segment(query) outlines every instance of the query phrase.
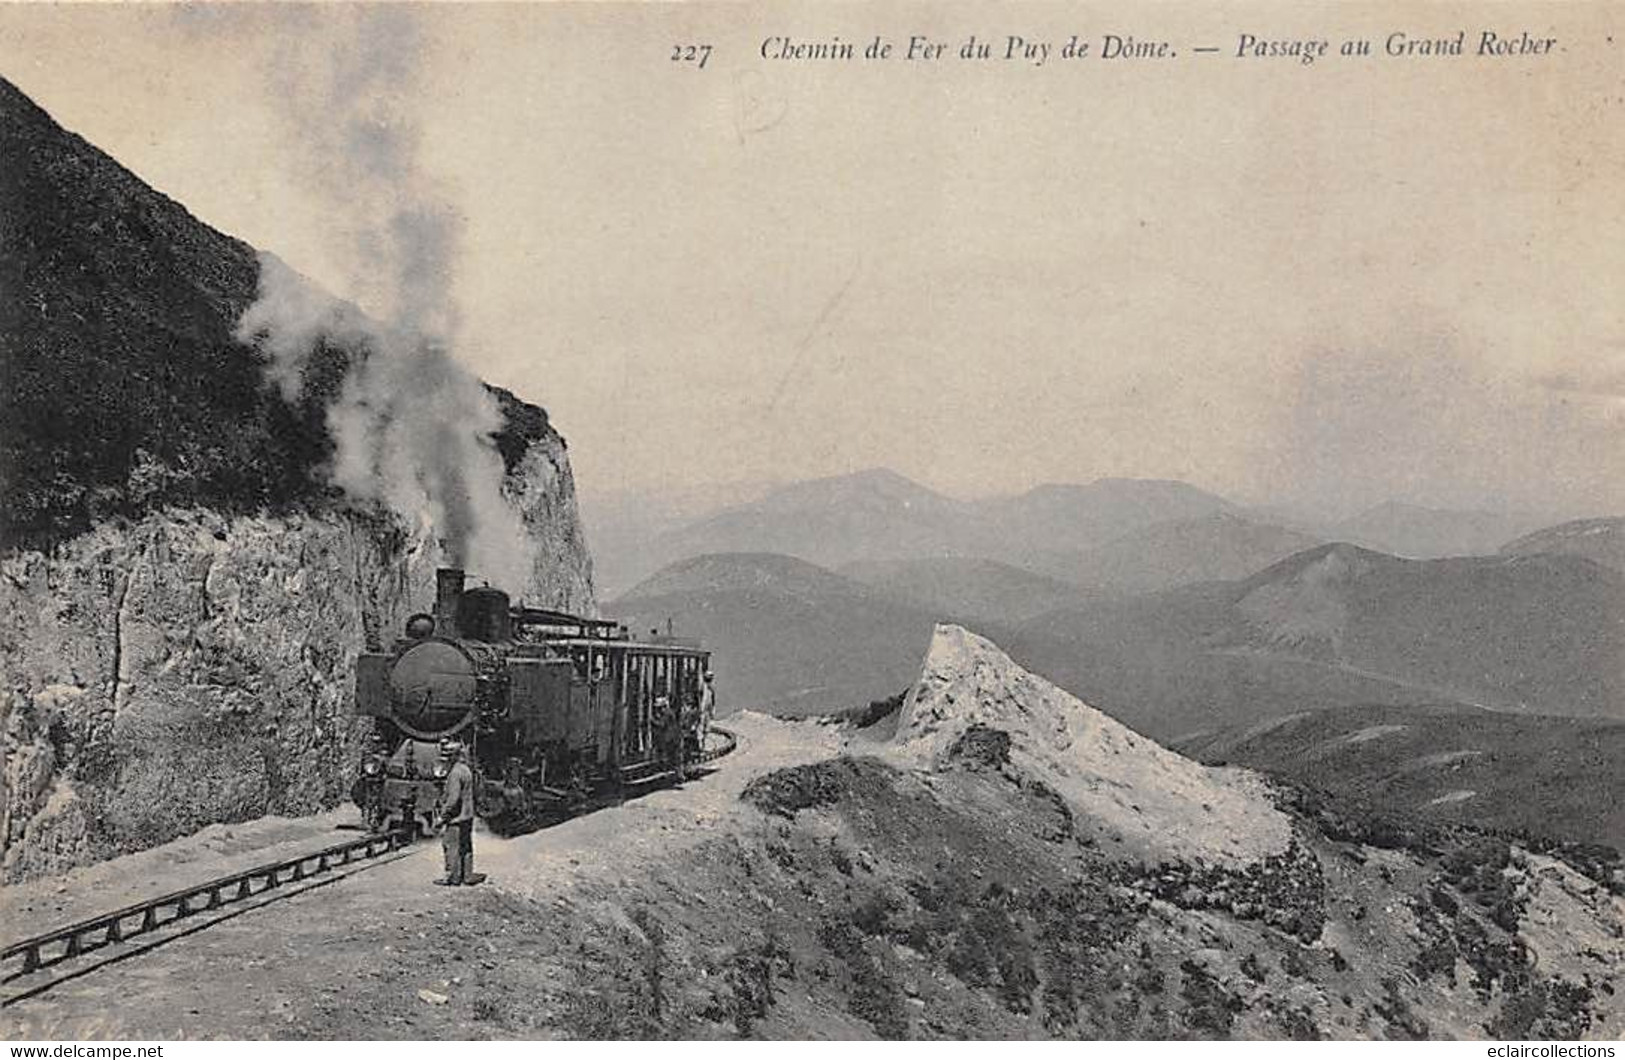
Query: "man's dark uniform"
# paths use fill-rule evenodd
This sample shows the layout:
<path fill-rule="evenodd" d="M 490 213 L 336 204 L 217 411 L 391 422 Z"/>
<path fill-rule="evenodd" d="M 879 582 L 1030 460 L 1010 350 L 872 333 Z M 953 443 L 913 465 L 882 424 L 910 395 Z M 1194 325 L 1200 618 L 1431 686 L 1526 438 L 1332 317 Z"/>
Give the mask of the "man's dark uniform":
<path fill-rule="evenodd" d="M 478 882 L 473 871 L 472 841 L 474 810 L 474 784 L 472 772 L 457 748 L 443 748 L 442 754 L 456 755 L 446 775 L 440 814 L 443 827 L 442 842 L 446 873 L 444 878 L 435 882 L 445 885 L 458 885 Z"/>

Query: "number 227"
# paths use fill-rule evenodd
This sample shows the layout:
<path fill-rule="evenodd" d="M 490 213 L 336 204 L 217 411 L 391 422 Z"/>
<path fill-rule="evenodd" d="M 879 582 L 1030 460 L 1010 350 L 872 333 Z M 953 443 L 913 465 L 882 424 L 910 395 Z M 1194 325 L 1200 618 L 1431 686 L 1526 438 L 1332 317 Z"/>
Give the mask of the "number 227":
<path fill-rule="evenodd" d="M 712 50 L 712 44 L 691 45 L 674 45 L 671 61 L 676 62 L 695 62 L 700 70 L 704 68 Z"/>

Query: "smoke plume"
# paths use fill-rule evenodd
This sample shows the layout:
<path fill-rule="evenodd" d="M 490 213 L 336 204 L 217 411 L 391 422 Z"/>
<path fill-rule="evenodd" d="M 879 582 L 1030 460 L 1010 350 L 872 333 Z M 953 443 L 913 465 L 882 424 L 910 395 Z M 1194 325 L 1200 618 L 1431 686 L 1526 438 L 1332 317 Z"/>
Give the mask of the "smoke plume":
<path fill-rule="evenodd" d="M 270 254 L 262 255 L 258 297 L 239 319 L 238 335 L 267 354 L 267 377 L 289 401 L 299 398 L 306 361 L 321 342 L 356 353 L 327 419 L 336 446 L 331 480 L 357 500 L 385 503 L 410 523 L 428 522 L 450 561 L 520 595 L 529 590 L 535 559 L 519 513 L 504 494 L 504 466 L 490 436 L 503 425 L 501 411 L 485 386 L 454 359 L 459 324 L 453 282 L 463 224 L 449 196 L 423 169 L 420 126 L 411 103 L 425 52 L 415 14 L 405 7 L 351 8 L 320 17 L 342 20 L 341 33 L 285 33 L 289 44 L 269 67 L 268 95 L 279 103 L 293 160 L 324 209 L 352 294 L 368 313 L 330 297 Z"/>

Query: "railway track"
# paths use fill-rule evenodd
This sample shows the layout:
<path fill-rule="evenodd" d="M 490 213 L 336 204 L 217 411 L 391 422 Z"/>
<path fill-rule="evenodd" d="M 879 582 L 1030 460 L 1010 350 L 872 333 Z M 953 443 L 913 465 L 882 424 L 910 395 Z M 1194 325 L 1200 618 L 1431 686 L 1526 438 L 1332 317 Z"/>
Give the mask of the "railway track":
<path fill-rule="evenodd" d="M 303 854 L 239 871 L 43 932 L 0 948 L 0 984 L 10 991 L 0 998 L 0 1007 L 7 1007 L 35 995 L 72 976 L 36 981 L 40 973 L 96 951 L 120 949 L 108 957 L 116 960 L 142 952 L 183 933 L 193 919 L 235 903 L 245 903 L 255 898 L 268 899 L 311 889 L 308 883 L 338 870 L 402 850 L 415 840 L 406 830 L 372 834 Z M 154 936 L 146 946 L 136 942 L 143 936 Z"/>
<path fill-rule="evenodd" d="M 712 725 L 707 732 L 718 734 L 722 738 L 718 747 L 703 751 L 696 761 L 699 763 L 705 763 L 719 759 L 735 750 L 738 744 L 738 737 L 732 730 Z"/>
<path fill-rule="evenodd" d="M 54 928 L 0 948 L 0 1008 L 9 1007 L 104 965 L 136 956 L 162 944 L 281 897 L 291 897 L 342 878 L 346 867 L 376 860 L 411 846 L 418 838 L 411 829 L 375 833 L 219 877 Z M 712 728 L 722 738 L 690 762 L 695 765 L 712 762 L 736 750 L 738 737 L 728 729 Z M 63 976 L 49 976 L 52 968 L 104 950 L 105 960 Z M 213 917 L 207 916 L 231 905 L 248 907 Z M 647 783 L 661 778 L 652 776 L 635 783 Z"/>

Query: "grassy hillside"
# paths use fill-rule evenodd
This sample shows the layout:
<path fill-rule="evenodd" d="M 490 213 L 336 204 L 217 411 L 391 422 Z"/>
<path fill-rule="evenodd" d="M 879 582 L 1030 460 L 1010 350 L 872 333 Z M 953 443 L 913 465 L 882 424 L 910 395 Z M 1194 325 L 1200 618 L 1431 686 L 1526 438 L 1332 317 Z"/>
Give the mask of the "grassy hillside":
<path fill-rule="evenodd" d="M 1305 709 L 1366 703 L 1405 704 L 1449 702 L 1539 713 L 1617 717 L 1625 713 L 1625 579 L 1580 558 L 1556 556 L 1409 561 L 1340 544 L 1309 550 L 1244 580 L 1204 584 L 1045 616 L 1026 622 L 1008 646 L 1019 659 L 1079 694 L 1156 735 L 1169 737 Z"/>
<path fill-rule="evenodd" d="M 291 407 L 263 385 L 260 361 L 230 338 L 239 313 L 255 298 L 258 268 L 254 249 L 203 224 L 77 136 L 63 130 L 8 82 L 0 81 L 0 260 L 0 286 L 6 290 L 0 332 L 0 467 L 8 489 L 0 514 L 0 540 L 44 539 L 81 530 L 104 517 L 163 503 L 199 503 L 230 509 L 297 500 L 319 492 L 306 472 L 329 454 L 319 401 Z"/>
<path fill-rule="evenodd" d="M 0 289 L 0 478 L 0 549 L 24 543 L 43 547 L 113 516 L 133 517 L 165 505 L 200 506 L 231 513 L 273 510 L 334 500 L 321 470 L 333 453 L 325 413 L 356 351 L 321 347 L 308 361 L 302 398 L 290 404 L 264 380 L 262 355 L 231 337 L 240 314 L 256 297 L 260 266 L 254 248 L 212 229 L 81 138 L 63 129 L 10 83 L 0 78 Z M 549 428 L 545 412 L 499 390 L 508 425 L 496 440 L 510 466 Z"/>
<path fill-rule="evenodd" d="M 1339 710 L 1296 713 L 1245 726 L 1192 736 L 1175 744 L 1175 749 L 1209 763 L 1245 765 L 1358 799 L 1381 809 L 1436 822 L 1452 822 L 1545 835 L 1561 840 L 1602 843 L 1625 850 L 1625 800 L 1619 799 L 1618 778 L 1625 774 L 1625 723 L 1605 720 L 1515 715 L 1445 706 L 1403 708 L 1367 705 Z"/>
<path fill-rule="evenodd" d="M 673 565 L 609 606 L 608 612 L 638 628 L 663 627 L 669 617 L 679 631 L 703 636 L 718 653 L 718 671 L 731 676 L 733 704 L 808 714 L 859 706 L 894 693 L 906 683 L 934 620 L 965 620 L 1006 645 L 1018 661 L 1149 735 L 1174 738 L 1299 711 L 1362 705 L 1482 705 L 1515 712 L 1618 718 L 1624 709 L 1625 579 L 1580 558 L 1553 556 L 1409 562 L 1345 545 L 1314 548 L 1246 579 L 1199 584 L 1128 599 L 1103 598 L 1017 623 L 975 617 L 973 604 L 986 614 L 996 587 L 975 582 L 976 591 L 921 604 L 918 573 L 948 568 L 997 575 L 999 568 L 953 561 L 858 568 L 910 574 L 870 586 L 789 557 L 755 554 L 708 556 Z"/>
<path fill-rule="evenodd" d="M 1540 530 L 1506 544 L 1500 551 L 1507 555 L 1561 554 L 1584 557 L 1616 572 L 1625 573 L 1625 517 L 1576 520 Z"/>

